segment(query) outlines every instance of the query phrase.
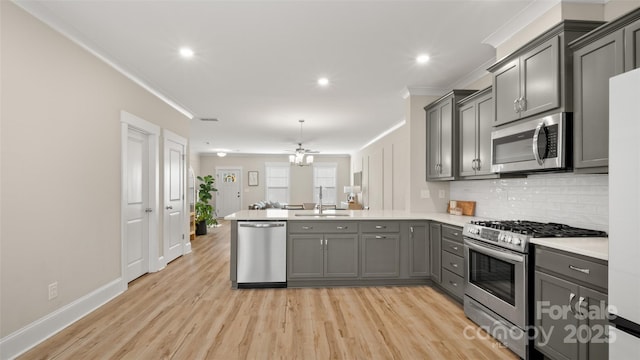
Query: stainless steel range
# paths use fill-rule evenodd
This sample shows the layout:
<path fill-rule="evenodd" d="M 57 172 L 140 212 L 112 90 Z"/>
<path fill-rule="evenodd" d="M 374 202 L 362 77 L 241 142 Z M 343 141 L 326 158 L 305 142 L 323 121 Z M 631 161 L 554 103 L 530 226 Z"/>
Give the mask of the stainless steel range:
<path fill-rule="evenodd" d="M 532 288 L 533 260 L 529 253 L 529 243 L 531 238 L 576 237 L 593 237 L 606 236 L 605 232 L 576 228 L 560 224 L 525 221 L 473 221 L 464 226 L 465 284 L 464 310 L 467 317 L 471 319 L 498 340 L 524 359 L 532 358 L 533 346 L 531 339 L 533 316 L 531 307 L 533 292 Z"/>

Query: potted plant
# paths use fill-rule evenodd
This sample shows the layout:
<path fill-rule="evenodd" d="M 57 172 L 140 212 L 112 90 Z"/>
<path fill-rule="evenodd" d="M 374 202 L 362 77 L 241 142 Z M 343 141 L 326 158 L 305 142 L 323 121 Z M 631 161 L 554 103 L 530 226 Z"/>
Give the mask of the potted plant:
<path fill-rule="evenodd" d="M 198 193 L 198 200 L 195 205 L 196 227 L 196 235 L 205 235 L 207 232 L 207 226 L 209 226 L 217 224 L 217 220 L 215 216 L 214 208 L 209 202 L 212 198 L 212 192 L 218 191 L 213 186 L 215 180 L 212 175 L 207 175 L 203 177 L 199 176 L 197 178 L 200 182 Z"/>

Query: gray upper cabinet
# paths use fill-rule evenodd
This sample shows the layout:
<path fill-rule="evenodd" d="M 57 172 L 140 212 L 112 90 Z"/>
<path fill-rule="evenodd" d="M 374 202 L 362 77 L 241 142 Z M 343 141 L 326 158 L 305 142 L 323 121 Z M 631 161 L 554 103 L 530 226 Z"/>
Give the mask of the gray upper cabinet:
<path fill-rule="evenodd" d="M 457 102 L 461 99 L 475 92 L 475 90 L 454 90 L 433 103 L 425 107 L 426 117 L 426 137 L 427 141 L 426 148 L 427 156 L 426 173 L 427 181 L 431 181 L 454 180 L 458 172 L 458 115 Z"/>
<path fill-rule="evenodd" d="M 575 93 L 574 108 L 574 169 L 608 167 L 608 128 L 609 106 L 609 78 L 623 72 L 623 33 L 621 31 L 610 34 L 579 49 L 574 52 L 574 89 Z"/>
<path fill-rule="evenodd" d="M 560 66 L 559 49 L 559 37 L 555 36 L 535 48 L 512 60 L 497 69 L 493 72 L 496 117 L 494 122 L 495 126 L 500 125 L 551 109 L 559 107 L 560 80 L 559 73 Z"/>
<path fill-rule="evenodd" d="M 494 175 L 491 171 L 491 145 L 490 141 L 491 137 L 491 132 L 494 119 L 493 113 L 494 107 L 491 86 L 470 96 L 460 101 L 459 106 L 460 159 L 459 170 L 460 177 L 470 178 L 471 177 L 487 177 L 487 175 Z"/>
<path fill-rule="evenodd" d="M 624 32 L 625 36 L 625 49 L 627 49 L 626 53 L 625 64 L 625 71 L 629 71 L 640 67 L 640 21 L 636 21 L 625 28 Z"/>
<path fill-rule="evenodd" d="M 571 57 L 566 55 L 568 43 L 598 26 L 602 22 L 565 20 L 528 43 L 489 68 L 493 78 L 493 92 L 495 117 L 493 125 L 498 126 L 517 120 L 550 111 L 572 111 L 571 85 Z"/>
<path fill-rule="evenodd" d="M 608 173 L 609 80 L 611 77 L 640 66 L 640 8 L 598 28 L 570 44 L 570 48 L 573 52 L 574 110 L 574 171 L 580 173 Z"/>

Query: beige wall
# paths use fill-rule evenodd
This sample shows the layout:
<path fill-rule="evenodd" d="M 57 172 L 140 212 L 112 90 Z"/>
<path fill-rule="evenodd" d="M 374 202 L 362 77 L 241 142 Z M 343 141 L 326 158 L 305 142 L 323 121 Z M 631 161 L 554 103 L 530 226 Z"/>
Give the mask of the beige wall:
<path fill-rule="evenodd" d="M 265 163 L 272 162 L 288 162 L 288 157 L 284 155 L 235 155 L 231 154 L 222 158 L 215 155 L 200 155 L 200 168 L 196 175 L 216 175 L 216 167 L 221 168 L 225 167 L 242 168 L 242 209 L 247 209 L 250 204 L 265 200 Z M 305 202 L 313 202 L 313 172 L 312 167 L 301 167 L 293 166 L 290 172 L 290 204 L 301 204 Z M 346 155 L 340 156 L 314 155 L 314 163 L 320 163 L 324 162 L 331 163 L 336 163 L 338 167 L 337 201 L 345 201 L 347 196 L 342 193 L 343 187 L 350 184 L 350 157 Z M 248 171 L 259 171 L 259 176 L 258 186 L 248 186 Z"/>
<path fill-rule="evenodd" d="M 1 175 L 1 247 L 0 336 L 5 336 L 121 277 L 120 215 L 120 111 L 124 110 L 187 138 L 189 134 L 189 122 L 182 115 L 75 44 L 43 24 L 10 2 L 1 1 Z M 49 302 L 47 288 L 52 281 L 58 281 L 58 297 Z"/>

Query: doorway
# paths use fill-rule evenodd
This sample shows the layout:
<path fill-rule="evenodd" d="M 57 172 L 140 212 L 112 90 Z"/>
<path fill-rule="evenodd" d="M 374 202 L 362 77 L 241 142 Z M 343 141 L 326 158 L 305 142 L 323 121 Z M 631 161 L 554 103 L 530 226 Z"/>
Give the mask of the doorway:
<path fill-rule="evenodd" d="M 217 217 L 223 217 L 241 210 L 242 204 L 242 183 L 241 179 L 242 173 L 242 168 L 234 168 L 228 167 L 226 168 L 216 168 L 216 186 L 218 190 L 216 193 L 216 209 Z"/>
<path fill-rule="evenodd" d="M 186 157 L 185 155 L 187 143 L 186 139 L 167 130 L 163 130 L 164 144 L 164 229 L 163 237 L 164 241 L 165 258 L 167 263 L 186 253 L 190 252 L 190 243 L 187 234 L 188 217 L 185 209 L 186 175 Z"/>
<path fill-rule="evenodd" d="M 157 239 L 157 191 L 156 191 L 158 159 L 158 144 L 159 127 L 122 110 L 121 115 L 121 253 L 121 273 L 125 289 L 127 283 L 147 273 L 159 270 Z"/>

